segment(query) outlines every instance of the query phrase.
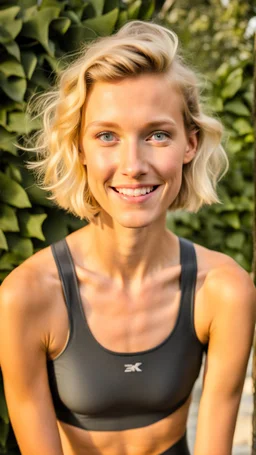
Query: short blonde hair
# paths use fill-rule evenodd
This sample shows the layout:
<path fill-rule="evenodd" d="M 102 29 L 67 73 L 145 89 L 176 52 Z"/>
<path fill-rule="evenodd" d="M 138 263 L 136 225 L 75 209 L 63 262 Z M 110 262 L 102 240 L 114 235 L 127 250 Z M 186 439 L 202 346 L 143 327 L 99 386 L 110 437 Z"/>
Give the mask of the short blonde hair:
<path fill-rule="evenodd" d="M 218 120 L 205 114 L 201 107 L 198 78 L 195 73 L 183 61 L 182 57 L 177 53 L 178 39 L 175 33 L 162 26 L 150 22 L 132 21 L 127 23 L 114 35 L 107 37 L 99 37 L 84 48 L 78 58 L 60 74 L 56 89 L 42 95 L 36 105 L 37 112 L 42 112 L 43 128 L 36 136 L 35 146 L 32 150 L 36 151 L 38 159 L 26 165 L 35 172 L 39 186 L 52 194 L 48 198 L 54 200 L 57 205 L 78 216 L 90 220 L 100 211 L 100 207 L 90 191 L 87 180 L 87 171 L 79 156 L 79 144 L 82 112 L 90 87 L 97 81 L 113 81 L 148 73 L 170 75 L 170 80 L 174 81 L 183 98 L 185 127 L 188 132 L 197 131 L 198 139 L 198 149 L 195 158 L 189 163 L 184 165 L 181 189 L 169 210 L 184 209 L 195 212 L 204 204 L 219 202 L 216 192 L 216 183 L 228 168 L 227 156 L 221 144 L 222 126 Z"/>

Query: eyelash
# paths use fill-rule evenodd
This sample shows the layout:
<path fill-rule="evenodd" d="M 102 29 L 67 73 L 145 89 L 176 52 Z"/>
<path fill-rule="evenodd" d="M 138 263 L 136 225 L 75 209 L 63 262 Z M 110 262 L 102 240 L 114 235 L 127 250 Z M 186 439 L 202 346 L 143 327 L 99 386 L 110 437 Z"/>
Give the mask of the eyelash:
<path fill-rule="evenodd" d="M 163 134 L 167 136 L 167 138 L 171 138 L 171 134 L 165 131 L 164 131 L 158 130 L 160 131 L 156 131 L 150 134 L 152 135 L 148 136 L 150 137 L 157 134 Z M 114 133 L 110 131 L 103 131 L 105 132 L 98 133 L 96 136 L 97 139 L 100 138 L 106 134 L 107 134 L 111 133 L 110 134 L 114 135 Z M 110 140 L 109 142 L 111 142 Z"/>

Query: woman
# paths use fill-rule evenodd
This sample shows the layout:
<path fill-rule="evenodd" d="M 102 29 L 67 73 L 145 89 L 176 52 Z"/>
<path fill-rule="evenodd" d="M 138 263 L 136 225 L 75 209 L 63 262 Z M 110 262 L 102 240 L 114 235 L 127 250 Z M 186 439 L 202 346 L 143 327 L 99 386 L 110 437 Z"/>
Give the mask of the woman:
<path fill-rule="evenodd" d="M 36 170 L 42 185 L 60 206 L 90 221 L 88 225 L 31 257 L 8 276 L 1 289 L 1 359 L 6 397 L 11 420 L 22 455 L 189 455 L 186 434 L 186 424 L 193 386 L 200 370 L 203 353 L 208 347 L 194 455 L 231 455 L 233 434 L 255 326 L 255 292 L 250 278 L 231 258 L 179 238 L 165 228 L 167 210 L 180 208 L 196 211 L 202 205 L 218 201 L 215 190 L 216 182 L 226 166 L 226 155 L 220 144 L 222 128 L 218 121 L 205 115 L 200 104 L 196 77 L 177 53 L 177 36 L 159 25 L 135 21 L 127 24 L 114 36 L 96 39 L 62 75 L 58 88 L 44 100 L 44 129 L 38 141 L 39 161 L 29 165 Z"/>

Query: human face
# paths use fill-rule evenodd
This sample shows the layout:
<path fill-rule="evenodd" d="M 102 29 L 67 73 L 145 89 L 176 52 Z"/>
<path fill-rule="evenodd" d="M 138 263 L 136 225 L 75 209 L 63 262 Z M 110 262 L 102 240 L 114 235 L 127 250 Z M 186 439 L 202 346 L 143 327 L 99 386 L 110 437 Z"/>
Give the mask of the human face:
<path fill-rule="evenodd" d="M 110 217 L 122 226 L 132 228 L 147 226 L 158 219 L 165 217 L 168 207 L 172 204 L 179 192 L 182 180 L 182 169 L 184 164 L 192 160 L 196 152 L 197 141 L 195 133 L 188 135 L 185 129 L 182 112 L 182 96 L 172 82 L 164 75 L 149 74 L 112 82 L 96 82 L 88 95 L 83 114 L 81 134 L 82 161 L 87 167 L 88 183 L 91 192 L 101 207 L 100 217 Z"/>

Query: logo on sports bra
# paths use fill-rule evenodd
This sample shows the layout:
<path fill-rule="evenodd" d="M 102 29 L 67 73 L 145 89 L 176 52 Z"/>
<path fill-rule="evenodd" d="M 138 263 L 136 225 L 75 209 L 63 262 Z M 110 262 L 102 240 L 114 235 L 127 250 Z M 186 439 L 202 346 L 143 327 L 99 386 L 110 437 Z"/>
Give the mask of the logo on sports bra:
<path fill-rule="evenodd" d="M 143 364 L 139 362 L 138 362 L 133 365 L 134 364 L 126 364 L 124 365 L 126 368 L 124 372 L 142 372 L 142 371 L 139 367 Z"/>

